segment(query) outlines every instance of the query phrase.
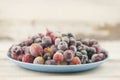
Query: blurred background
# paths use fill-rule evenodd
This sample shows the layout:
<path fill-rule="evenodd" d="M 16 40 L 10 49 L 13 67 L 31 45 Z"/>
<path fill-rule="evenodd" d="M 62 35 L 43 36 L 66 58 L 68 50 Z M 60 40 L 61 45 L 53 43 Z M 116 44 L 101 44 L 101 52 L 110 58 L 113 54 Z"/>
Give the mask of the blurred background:
<path fill-rule="evenodd" d="M 78 38 L 85 38 L 83 37 L 91 38 L 95 38 L 99 40 L 108 40 L 106 41 L 115 40 L 120 40 L 120 33 L 119 35 L 120 29 L 120 1 L 118 0 L 0 0 L 0 41 L 21 41 L 25 39 L 29 36 L 31 36 L 40 32 L 45 33 L 47 27 L 49 30 L 56 31 L 64 32 L 65 33 L 70 32 L 74 33 Z"/>

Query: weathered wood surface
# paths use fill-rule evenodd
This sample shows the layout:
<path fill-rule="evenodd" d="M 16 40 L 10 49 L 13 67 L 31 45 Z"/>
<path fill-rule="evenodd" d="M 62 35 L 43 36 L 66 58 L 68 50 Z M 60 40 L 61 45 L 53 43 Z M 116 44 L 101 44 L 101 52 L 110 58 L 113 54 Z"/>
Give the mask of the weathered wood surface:
<path fill-rule="evenodd" d="M 7 51 L 7 50 L 10 46 L 10 45 L 14 43 L 10 42 L 0 42 L 0 80 L 36 80 L 40 79 L 53 80 L 67 79 L 74 80 L 72 79 L 91 80 L 120 80 L 120 53 L 119 55 L 120 42 L 118 41 L 112 41 L 108 42 L 108 41 L 106 42 L 101 42 L 101 45 L 106 49 L 109 51 L 109 56 L 110 56 L 108 61 L 97 68 L 95 69 L 83 72 L 71 73 L 50 73 L 38 72 L 25 69 L 22 68 L 16 65 L 8 60 L 6 55 Z"/>

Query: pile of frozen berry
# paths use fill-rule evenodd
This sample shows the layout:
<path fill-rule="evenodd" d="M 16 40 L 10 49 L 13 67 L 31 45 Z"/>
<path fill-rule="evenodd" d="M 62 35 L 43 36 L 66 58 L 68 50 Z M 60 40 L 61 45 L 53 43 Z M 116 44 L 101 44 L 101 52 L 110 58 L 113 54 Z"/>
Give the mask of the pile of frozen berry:
<path fill-rule="evenodd" d="M 30 37 L 26 40 L 18 44 L 12 45 L 9 50 L 9 53 L 11 57 L 12 58 L 19 61 L 30 63 L 37 64 L 54 65 L 70 65 L 85 64 L 89 63 L 96 62 L 103 60 L 108 56 L 107 52 L 104 49 L 103 50 L 95 39 L 81 39 L 77 40 L 74 36 L 74 35 L 70 33 L 66 34 L 65 34 L 58 32 L 52 32 L 48 30 L 47 30 L 46 34 L 44 34 L 40 33 L 31 37 Z"/>

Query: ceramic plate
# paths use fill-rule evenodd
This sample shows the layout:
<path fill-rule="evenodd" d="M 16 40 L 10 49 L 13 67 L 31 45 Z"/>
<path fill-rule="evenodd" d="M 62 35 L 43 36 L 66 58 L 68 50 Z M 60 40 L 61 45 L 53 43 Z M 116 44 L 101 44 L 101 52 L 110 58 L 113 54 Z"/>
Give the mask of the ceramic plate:
<path fill-rule="evenodd" d="M 19 66 L 27 69 L 36 71 L 47 72 L 76 72 L 89 70 L 97 67 L 106 61 L 108 58 L 105 59 L 101 61 L 87 64 L 73 65 L 49 65 L 35 64 L 22 62 L 15 60 L 11 58 L 10 54 L 7 54 L 9 60 L 13 62 Z"/>

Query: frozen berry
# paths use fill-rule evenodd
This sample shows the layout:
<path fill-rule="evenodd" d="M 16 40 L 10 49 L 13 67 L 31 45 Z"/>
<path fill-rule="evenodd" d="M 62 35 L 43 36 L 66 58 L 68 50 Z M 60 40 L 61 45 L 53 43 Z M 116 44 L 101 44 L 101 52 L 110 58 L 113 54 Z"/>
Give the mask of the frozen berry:
<path fill-rule="evenodd" d="M 64 59 L 68 62 L 70 62 L 74 56 L 76 54 L 71 50 L 67 50 L 63 53 Z"/>
<path fill-rule="evenodd" d="M 70 39 L 70 37 L 74 37 L 75 36 L 71 33 L 68 33 L 67 35 Z"/>
<path fill-rule="evenodd" d="M 69 38 L 67 36 L 63 36 L 65 37 L 62 37 L 62 41 L 64 41 L 68 43 L 69 43 Z"/>
<path fill-rule="evenodd" d="M 33 62 L 35 64 L 44 64 L 44 60 L 43 57 L 39 56 L 35 58 Z"/>
<path fill-rule="evenodd" d="M 33 57 L 33 56 L 29 54 L 25 54 L 22 58 L 22 62 L 33 63 L 33 61 L 35 57 Z"/>
<path fill-rule="evenodd" d="M 29 46 L 33 43 L 33 39 L 30 38 L 28 39 L 25 41 L 24 40 L 25 46 Z"/>
<path fill-rule="evenodd" d="M 26 54 L 30 54 L 30 47 L 26 46 L 25 46 L 23 47 L 22 48 L 23 52 Z"/>
<path fill-rule="evenodd" d="M 50 60 L 51 58 L 51 54 L 49 53 L 45 53 L 43 57 L 45 61 L 46 60 Z"/>
<path fill-rule="evenodd" d="M 62 53 L 63 55 L 64 51 L 62 50 L 57 50 L 56 53 Z"/>
<path fill-rule="evenodd" d="M 75 54 L 78 58 L 79 56 L 80 61 L 82 59 L 82 55 L 84 55 L 80 52 L 76 52 Z"/>
<path fill-rule="evenodd" d="M 61 41 L 58 45 L 58 49 L 60 50 L 64 50 L 68 49 L 68 45 L 65 41 Z"/>
<path fill-rule="evenodd" d="M 100 53 L 103 53 L 105 56 L 106 58 L 108 56 L 108 52 L 106 50 L 102 49 L 101 48 Z"/>
<path fill-rule="evenodd" d="M 13 45 L 11 48 L 11 53 L 14 54 L 18 55 L 22 53 L 23 53 L 22 47 L 21 47 L 17 45 Z"/>
<path fill-rule="evenodd" d="M 70 46 L 70 50 L 71 50 L 75 53 L 77 50 L 76 46 L 72 45 Z"/>
<path fill-rule="evenodd" d="M 98 53 L 100 54 L 94 54 L 91 59 L 92 59 L 93 62 L 96 62 L 100 61 L 104 59 L 104 54 L 102 53 Z"/>
<path fill-rule="evenodd" d="M 36 57 L 41 55 L 42 57 L 43 53 L 43 49 L 42 46 L 36 43 L 32 44 L 30 47 L 30 51 L 31 55 Z"/>
<path fill-rule="evenodd" d="M 54 53 L 57 51 L 57 46 L 55 45 L 53 45 L 50 47 L 51 49 Z"/>
<path fill-rule="evenodd" d="M 62 37 L 67 36 L 67 34 L 62 33 Z"/>
<path fill-rule="evenodd" d="M 14 54 L 11 54 L 11 58 L 17 60 L 18 60 L 18 55 Z"/>
<path fill-rule="evenodd" d="M 17 59 L 17 60 L 22 61 L 22 59 L 25 54 L 20 54 Z"/>
<path fill-rule="evenodd" d="M 88 56 L 86 55 L 82 55 L 81 63 L 84 64 L 86 64 L 88 60 Z"/>
<path fill-rule="evenodd" d="M 80 41 L 76 41 L 76 45 L 77 47 L 82 45 L 82 42 Z"/>
<path fill-rule="evenodd" d="M 44 43 L 46 45 L 51 45 L 52 43 L 52 41 L 50 37 L 48 36 L 44 36 L 42 39 L 42 43 Z"/>
<path fill-rule="evenodd" d="M 64 58 L 62 53 L 55 53 L 53 56 L 53 60 L 55 60 L 55 63 L 59 64 L 59 63 L 63 62 Z"/>
<path fill-rule="evenodd" d="M 98 45 L 93 45 L 92 48 L 93 46 L 96 50 L 96 53 L 100 53 L 100 46 Z"/>
<path fill-rule="evenodd" d="M 83 44 L 89 46 L 89 39 L 83 39 L 82 42 Z"/>
<path fill-rule="evenodd" d="M 76 39 L 72 37 L 70 37 L 70 39 L 69 44 L 72 45 L 76 46 Z"/>
<path fill-rule="evenodd" d="M 61 41 L 61 39 L 60 38 L 56 38 L 55 41 L 54 45 L 55 44 L 57 47 L 58 45 Z"/>
<path fill-rule="evenodd" d="M 25 45 L 25 42 L 24 41 L 18 44 L 18 45 L 22 47 L 26 46 Z"/>
<path fill-rule="evenodd" d="M 53 55 L 54 52 L 53 51 L 51 48 L 47 47 L 48 48 L 44 48 L 44 53 L 50 53 L 50 55 Z"/>
<path fill-rule="evenodd" d="M 91 46 L 99 43 L 94 39 L 90 39 L 89 42 L 89 46 Z"/>
<path fill-rule="evenodd" d="M 36 38 L 34 41 L 34 43 L 41 43 L 42 42 L 41 38 Z"/>
<path fill-rule="evenodd" d="M 47 65 L 55 65 L 55 61 L 53 60 L 46 60 L 45 63 Z"/>
<path fill-rule="evenodd" d="M 39 37 L 42 39 L 44 36 L 44 34 L 40 33 L 38 33 Z"/>
<path fill-rule="evenodd" d="M 33 42 L 35 39 L 40 38 L 38 34 L 33 36 L 32 37 Z"/>
<path fill-rule="evenodd" d="M 87 55 L 87 51 L 85 50 L 81 50 L 81 52 L 83 55 Z"/>
<path fill-rule="evenodd" d="M 87 50 L 88 54 L 87 54 L 89 59 L 91 59 L 92 55 L 96 53 L 96 49 L 93 47 L 89 47 L 89 50 Z"/>
<path fill-rule="evenodd" d="M 77 57 L 73 57 L 70 63 L 72 65 L 76 65 L 81 64 L 81 62 L 79 58 Z"/>
<path fill-rule="evenodd" d="M 92 60 L 88 60 L 88 61 L 85 62 L 87 63 L 92 63 Z"/>
<path fill-rule="evenodd" d="M 83 50 L 83 47 L 82 46 L 78 46 L 77 49 L 77 51 L 79 51 Z"/>

